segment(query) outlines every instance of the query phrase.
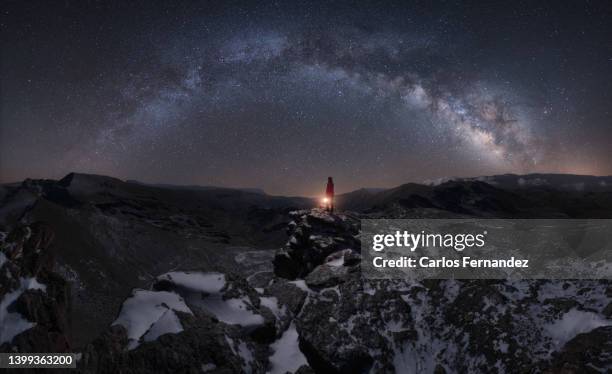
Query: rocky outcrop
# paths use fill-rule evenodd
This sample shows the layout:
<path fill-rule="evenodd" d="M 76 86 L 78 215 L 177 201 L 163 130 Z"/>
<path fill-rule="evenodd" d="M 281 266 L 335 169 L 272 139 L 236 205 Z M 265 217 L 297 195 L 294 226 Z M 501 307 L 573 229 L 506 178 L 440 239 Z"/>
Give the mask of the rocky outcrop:
<path fill-rule="evenodd" d="M 251 351 L 252 345 L 241 340 L 239 331 L 207 316 L 196 312 L 195 314 L 181 314 L 180 318 L 185 330 L 178 334 L 164 334 L 155 341 L 145 343 L 133 350 L 127 350 L 128 340 L 126 327 L 119 325 L 113 325 L 104 333 L 85 349 L 79 362 L 79 369 L 85 373 L 145 373 L 149 372 L 166 373 L 200 373 L 204 372 L 225 373 L 264 372 L 259 360 L 253 359 L 248 362 L 240 355 L 241 351 Z"/>
<path fill-rule="evenodd" d="M 263 373 L 274 369 L 275 363 L 268 359 L 275 354 L 274 344 L 288 328 L 296 314 L 301 310 L 306 292 L 298 287 L 283 280 L 272 281 L 266 289 L 255 290 L 242 277 L 214 272 L 178 271 L 163 274 L 156 278 L 151 290 L 134 290 L 131 297 L 125 301 L 117 319 L 108 330 L 87 347 L 79 364 L 82 371 L 96 373 L 187 372 L 244 373 Z M 308 372 L 308 365 L 303 365 L 302 372 Z"/>
<path fill-rule="evenodd" d="M 53 271 L 53 254 L 48 250 L 54 236 L 49 227 L 41 223 L 37 223 L 27 226 L 19 226 L 9 233 L 0 245 L 0 295 L 1 340 L 0 352 L 70 352 L 68 324 L 68 314 L 70 306 L 70 290 L 65 280 Z"/>
<path fill-rule="evenodd" d="M 307 210 L 297 211 L 291 213 L 293 220 L 289 225 L 289 240 L 284 248 L 278 251 L 274 259 L 274 271 L 277 276 L 289 279 L 294 279 L 305 276 L 319 265 L 323 264 L 325 260 L 330 254 L 343 250 L 349 249 L 355 252 L 360 252 L 360 243 L 358 238 L 359 230 L 359 221 L 356 216 L 344 214 L 329 214 L 323 210 L 315 209 L 311 211 Z"/>
<path fill-rule="evenodd" d="M 319 211 L 294 213 L 296 218 L 290 229 L 292 238 L 284 249 L 278 252 L 274 261 L 275 275 L 299 279 L 308 290 L 303 306 L 294 321 L 299 337 L 299 346 L 312 369 L 318 373 L 391 372 L 404 373 L 418 372 L 431 373 L 475 372 L 526 372 L 541 371 L 574 373 L 607 370 L 612 367 L 609 343 L 609 305 L 611 297 L 609 281 L 589 281 L 431 280 L 422 282 L 402 280 L 367 280 L 359 272 L 360 253 L 344 247 L 348 232 L 354 240 L 359 236 L 347 228 L 342 218 Z"/>
<path fill-rule="evenodd" d="M 422 281 L 365 279 L 360 272 L 359 219 L 352 215 L 339 215 L 314 210 L 292 212 L 293 222 L 289 225 L 290 241 L 273 257 L 274 268 L 254 266 L 263 258 L 268 265 L 272 255 L 262 256 L 255 251 L 241 253 L 241 264 L 251 264 L 255 269 L 247 278 L 239 273 L 196 270 L 171 271 L 157 276 L 144 288 L 134 289 L 117 311 L 116 320 L 80 352 L 79 370 L 86 373 L 199 372 L 230 373 L 381 373 L 530 372 L 563 373 L 604 372 L 612 367 L 612 322 L 609 311 L 612 300 L 612 287 L 609 281 L 567 280 L 430 280 Z M 1 346 L 3 350 L 34 351 L 69 351 L 66 317 L 69 307 L 69 296 L 65 281 L 52 271 L 53 259 L 48 249 L 53 234 L 43 225 L 38 224 L 15 229 L 3 240 L 0 275 L 2 306 L 7 306 L 3 318 L 10 314 L 11 324 L 3 323 L 3 337 L 7 326 L 17 326 L 19 331 L 11 330 L 12 338 Z M 250 263 L 243 256 L 253 256 Z"/>

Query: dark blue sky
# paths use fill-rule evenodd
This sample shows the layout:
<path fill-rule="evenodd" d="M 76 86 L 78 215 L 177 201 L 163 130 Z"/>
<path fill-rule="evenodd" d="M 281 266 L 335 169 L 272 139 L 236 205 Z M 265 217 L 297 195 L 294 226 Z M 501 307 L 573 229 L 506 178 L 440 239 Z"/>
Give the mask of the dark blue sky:
<path fill-rule="evenodd" d="M 612 42 L 611 7 L 608 1 L 586 2 L 388 2 L 384 4 L 330 2 L 139 2 L 14 1 L 2 6 L 0 180 L 6 182 L 32 177 L 57 178 L 76 170 L 150 182 L 256 187 L 278 194 L 316 194 L 328 175 L 334 175 L 340 192 L 362 187 L 386 186 L 447 176 L 471 176 L 500 173 L 555 172 L 611 175 Z"/>

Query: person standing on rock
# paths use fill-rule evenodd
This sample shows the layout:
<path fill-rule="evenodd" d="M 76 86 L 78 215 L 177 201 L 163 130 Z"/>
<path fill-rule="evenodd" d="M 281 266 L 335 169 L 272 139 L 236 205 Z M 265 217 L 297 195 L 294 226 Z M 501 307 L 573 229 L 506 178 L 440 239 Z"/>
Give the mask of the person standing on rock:
<path fill-rule="evenodd" d="M 332 177 L 328 177 L 327 185 L 326 187 L 325 208 L 331 213 L 333 213 L 334 207 L 334 185 Z"/>

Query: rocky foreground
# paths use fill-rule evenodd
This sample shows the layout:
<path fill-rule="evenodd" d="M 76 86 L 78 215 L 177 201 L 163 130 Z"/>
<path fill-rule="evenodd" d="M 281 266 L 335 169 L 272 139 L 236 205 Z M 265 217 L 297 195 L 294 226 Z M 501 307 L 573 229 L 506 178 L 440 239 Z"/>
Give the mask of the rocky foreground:
<path fill-rule="evenodd" d="M 612 368 L 612 283 L 605 281 L 471 281 L 437 280 L 422 282 L 395 280 L 368 280 L 360 277 L 359 216 L 347 214 L 332 215 L 318 210 L 293 211 L 287 245 L 270 257 L 257 252 L 243 254 L 237 259 L 259 269 L 246 276 L 240 273 L 181 269 L 157 275 L 149 288 L 133 290 L 123 303 L 113 323 L 79 353 L 78 371 L 110 373 L 178 372 L 237 373 L 392 373 L 517 372 L 572 373 L 609 372 Z M 71 352 L 70 288 L 65 280 L 54 272 L 54 258 L 46 251 L 54 235 L 42 223 L 19 227 L 2 237 L 0 259 L 0 350 L 23 352 Z"/>

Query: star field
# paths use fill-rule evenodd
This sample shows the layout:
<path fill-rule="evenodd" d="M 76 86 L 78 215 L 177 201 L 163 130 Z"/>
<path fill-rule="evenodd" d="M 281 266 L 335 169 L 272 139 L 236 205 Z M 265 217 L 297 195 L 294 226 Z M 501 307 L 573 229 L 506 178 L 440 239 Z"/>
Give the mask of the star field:
<path fill-rule="evenodd" d="M 612 8 L 607 2 L 402 2 L 382 4 L 333 2 L 171 2 L 11 2 L 2 9 L 2 106 L 0 132 L 0 181 L 7 182 L 28 178 L 58 178 L 74 170 L 152 182 L 262 188 L 273 194 L 316 195 L 328 176 L 333 175 L 341 192 L 363 187 L 385 187 L 449 176 L 473 176 L 506 173 L 551 172 L 586 174 L 612 174 L 611 152 L 612 30 L 609 20 Z"/>

